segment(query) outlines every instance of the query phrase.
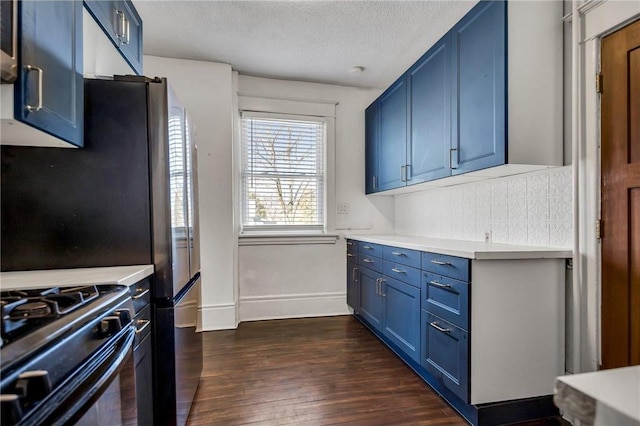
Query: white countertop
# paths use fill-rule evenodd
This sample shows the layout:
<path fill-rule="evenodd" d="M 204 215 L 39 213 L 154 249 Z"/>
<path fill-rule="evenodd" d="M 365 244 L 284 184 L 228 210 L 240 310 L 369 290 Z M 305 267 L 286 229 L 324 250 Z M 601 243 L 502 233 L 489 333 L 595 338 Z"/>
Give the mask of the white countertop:
<path fill-rule="evenodd" d="M 86 268 L 47 270 L 4 272 L 0 273 L 0 289 L 3 290 L 52 287 L 58 286 L 65 287 L 92 284 L 117 284 L 129 286 L 134 284 L 150 275 L 154 272 L 154 265 L 135 265 L 129 266 Z"/>
<path fill-rule="evenodd" d="M 468 241 L 459 240 L 428 238 L 390 234 L 366 235 L 347 234 L 344 238 L 404 248 L 449 255 L 478 260 L 532 259 L 549 258 L 572 258 L 572 250 L 565 248 L 526 246 Z"/>
<path fill-rule="evenodd" d="M 626 367 L 558 377 L 556 381 L 556 389 L 554 400 L 557 406 L 581 421 L 595 425 L 640 425 L 640 366 Z"/>

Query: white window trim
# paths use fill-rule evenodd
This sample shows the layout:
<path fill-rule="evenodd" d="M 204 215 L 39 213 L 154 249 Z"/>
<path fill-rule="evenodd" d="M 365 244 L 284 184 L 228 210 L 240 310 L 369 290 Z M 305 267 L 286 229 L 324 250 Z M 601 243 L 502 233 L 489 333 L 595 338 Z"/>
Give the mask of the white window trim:
<path fill-rule="evenodd" d="M 253 117 L 285 118 L 303 120 L 316 120 L 321 119 L 326 123 L 325 192 L 325 220 L 324 229 L 317 232 L 294 230 L 279 230 L 275 231 L 259 230 L 242 230 L 242 224 L 241 211 L 243 199 L 242 194 L 242 167 L 240 157 L 236 163 L 239 171 L 235 174 L 238 181 L 237 211 L 241 214 L 238 218 L 238 233 L 239 245 L 317 244 L 335 244 L 338 237 L 335 233 L 335 151 L 335 107 L 338 102 L 289 99 L 280 99 L 238 94 L 238 105 L 239 111 L 237 125 L 240 129 L 243 114 Z M 236 140 L 238 144 L 236 152 L 240 152 L 242 141 L 240 135 Z"/>

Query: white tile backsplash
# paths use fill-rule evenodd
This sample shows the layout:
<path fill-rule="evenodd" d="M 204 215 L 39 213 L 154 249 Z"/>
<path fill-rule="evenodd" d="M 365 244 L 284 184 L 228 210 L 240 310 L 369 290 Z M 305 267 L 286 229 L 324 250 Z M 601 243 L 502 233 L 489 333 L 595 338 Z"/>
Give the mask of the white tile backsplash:
<path fill-rule="evenodd" d="M 434 189 L 395 197 L 395 229 L 397 233 L 439 238 L 484 241 L 486 232 L 490 233 L 491 242 L 543 246 L 572 247 L 572 214 L 571 165 L 526 174 L 471 183 L 445 188 Z"/>

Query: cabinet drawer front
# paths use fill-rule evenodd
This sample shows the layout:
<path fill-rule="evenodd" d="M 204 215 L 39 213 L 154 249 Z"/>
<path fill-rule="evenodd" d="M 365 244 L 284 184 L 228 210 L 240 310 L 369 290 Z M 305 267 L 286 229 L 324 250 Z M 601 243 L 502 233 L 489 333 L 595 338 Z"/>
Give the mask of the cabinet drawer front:
<path fill-rule="evenodd" d="M 377 272 L 382 273 L 383 271 L 383 262 L 381 258 L 368 255 L 364 253 L 359 253 L 358 259 L 358 263 L 363 266 Z"/>
<path fill-rule="evenodd" d="M 436 316 L 422 310 L 421 315 L 421 337 L 422 355 L 421 362 L 422 366 L 464 401 L 469 403 L 469 361 L 468 357 L 469 343 L 469 334 Z"/>
<path fill-rule="evenodd" d="M 388 246 L 383 246 L 383 259 L 393 262 L 409 266 L 415 268 L 420 268 L 421 260 L 421 255 L 420 251 L 407 249 Z"/>
<path fill-rule="evenodd" d="M 136 313 L 141 311 L 146 305 L 150 303 L 151 299 L 150 288 L 151 281 L 151 277 L 148 277 L 129 287 L 129 292 L 131 296 L 133 302 L 134 308 Z"/>
<path fill-rule="evenodd" d="M 448 321 L 465 330 L 469 330 L 469 283 L 456 280 L 426 272 L 422 272 L 422 287 L 421 308 Z"/>
<path fill-rule="evenodd" d="M 426 271 L 432 272 L 437 274 L 464 281 L 470 281 L 470 259 L 427 252 L 422 252 L 422 269 Z"/>
<path fill-rule="evenodd" d="M 408 266 L 392 262 L 387 260 L 383 260 L 383 272 L 385 276 L 391 277 L 409 284 L 419 288 L 420 286 L 420 270 L 415 268 L 409 267 Z"/>
<path fill-rule="evenodd" d="M 144 338 L 150 334 L 151 330 L 151 305 L 147 305 L 135 315 L 134 320 L 134 324 L 136 327 L 136 334 L 134 342 L 134 348 L 136 348 Z"/>
<path fill-rule="evenodd" d="M 364 255 L 374 256 L 381 258 L 383 257 L 383 246 L 378 244 L 369 243 L 360 241 L 358 244 L 358 252 Z"/>

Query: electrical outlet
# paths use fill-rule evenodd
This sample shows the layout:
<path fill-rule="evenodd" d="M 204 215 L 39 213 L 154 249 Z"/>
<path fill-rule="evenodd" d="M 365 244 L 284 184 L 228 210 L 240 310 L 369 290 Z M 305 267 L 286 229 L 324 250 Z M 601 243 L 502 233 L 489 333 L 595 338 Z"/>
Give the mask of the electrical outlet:
<path fill-rule="evenodd" d="M 347 203 L 338 203 L 338 207 L 337 205 L 338 210 L 338 214 L 348 214 L 349 212 L 349 204 Z"/>
<path fill-rule="evenodd" d="M 489 243 L 491 240 L 491 236 L 490 232 L 485 232 L 485 237 L 484 239 L 486 243 Z"/>

